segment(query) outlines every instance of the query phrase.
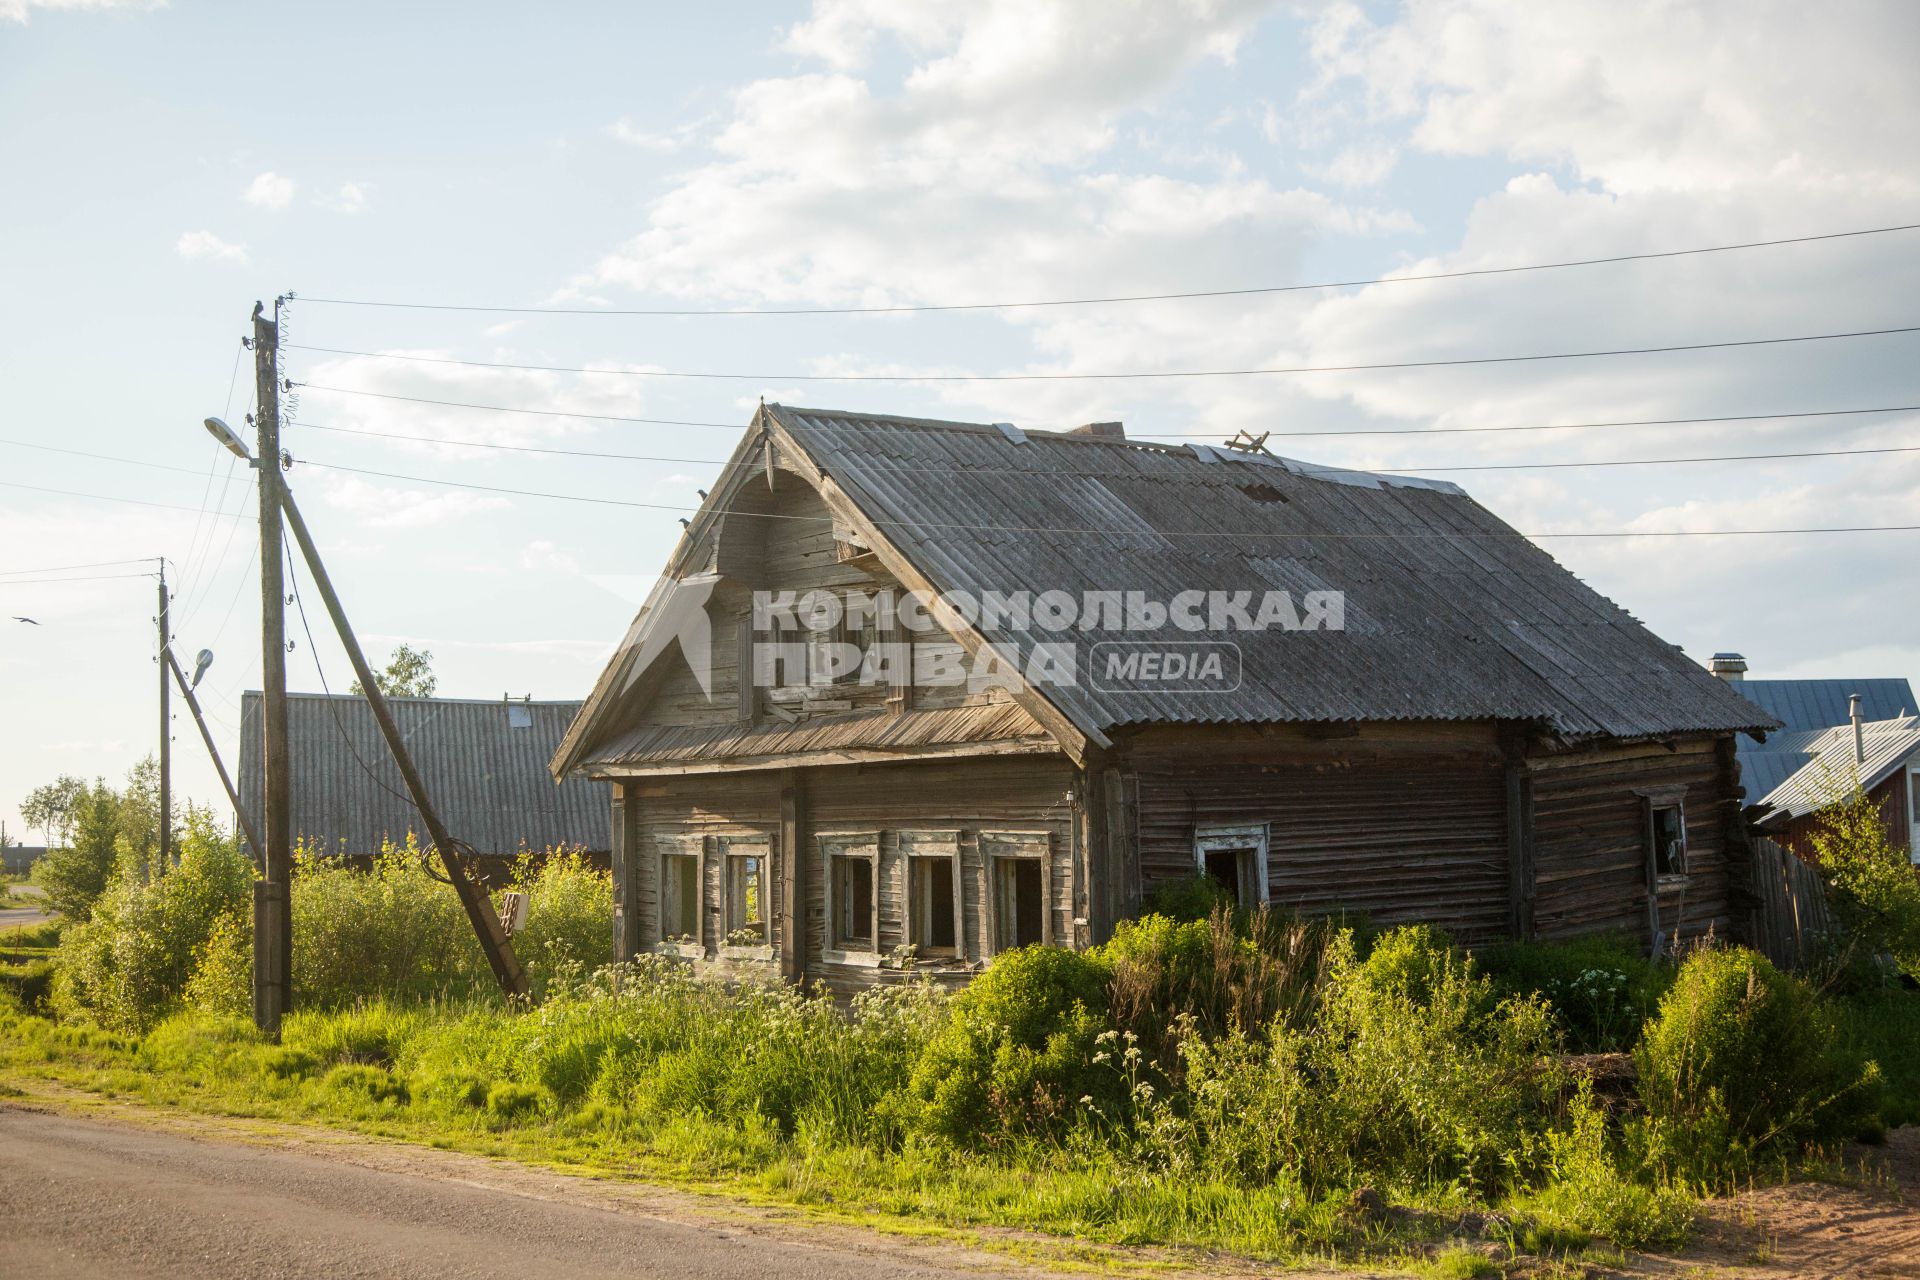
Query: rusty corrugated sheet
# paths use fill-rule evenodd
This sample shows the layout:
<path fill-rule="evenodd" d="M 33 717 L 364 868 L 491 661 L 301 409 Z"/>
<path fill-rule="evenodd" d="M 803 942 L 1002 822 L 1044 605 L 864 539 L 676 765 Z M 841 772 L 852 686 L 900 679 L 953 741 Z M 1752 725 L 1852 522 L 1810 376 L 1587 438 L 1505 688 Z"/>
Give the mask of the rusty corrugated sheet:
<path fill-rule="evenodd" d="M 434 804 L 451 833 L 484 854 L 508 855 L 569 844 L 601 852 L 611 847 L 608 786 L 579 776 L 556 787 L 545 766 L 581 703 L 392 698 L 388 702 Z M 288 702 L 292 813 L 295 838 L 310 839 L 329 851 L 376 852 L 384 839 L 403 840 L 410 831 L 426 837 L 367 702 L 356 695 L 290 694 Z M 259 691 L 246 691 L 243 698 L 238 788 L 255 819 L 262 788 Z"/>
<path fill-rule="evenodd" d="M 1182 590 L 1338 589 L 1346 594 L 1349 625 L 1343 632 L 1240 632 L 1245 682 L 1236 694 L 1096 690 L 1089 681 L 1045 691 L 1077 724 L 1101 732 L 1127 724 L 1163 723 L 1501 719 L 1540 722 L 1571 738 L 1768 729 L 1773 721 L 1452 485 L 1352 473 L 1330 478 L 1278 460 L 1206 459 L 1194 449 L 1032 433 L 1020 444 L 991 427 L 769 405 L 778 421 L 938 587 L 957 591 L 1141 591 L 1163 603 Z M 1035 635 L 1007 632 L 989 638 L 1028 651 Z"/>

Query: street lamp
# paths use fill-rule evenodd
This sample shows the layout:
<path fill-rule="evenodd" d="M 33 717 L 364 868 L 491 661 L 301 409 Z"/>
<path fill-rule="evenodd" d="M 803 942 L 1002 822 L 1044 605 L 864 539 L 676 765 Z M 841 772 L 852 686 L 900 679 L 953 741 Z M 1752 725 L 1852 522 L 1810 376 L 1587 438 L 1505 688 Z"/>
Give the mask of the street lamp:
<path fill-rule="evenodd" d="M 203 420 L 205 428 L 222 446 L 237 457 L 252 463 L 253 458 L 246 445 L 234 431 L 219 417 L 209 417 Z"/>

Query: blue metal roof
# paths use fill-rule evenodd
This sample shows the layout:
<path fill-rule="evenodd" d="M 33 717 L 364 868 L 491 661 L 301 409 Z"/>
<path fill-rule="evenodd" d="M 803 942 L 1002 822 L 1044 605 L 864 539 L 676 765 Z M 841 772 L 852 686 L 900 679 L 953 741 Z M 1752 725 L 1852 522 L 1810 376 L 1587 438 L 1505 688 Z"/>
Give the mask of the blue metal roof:
<path fill-rule="evenodd" d="M 1763 744 L 1743 735 L 1737 738 L 1741 780 L 1749 802 L 1761 799 L 1807 765 L 1812 758 L 1811 741 L 1823 731 L 1849 722 L 1849 698 L 1856 693 L 1861 696 L 1864 721 L 1889 721 L 1920 710 L 1908 681 L 1900 678 L 1775 680 L 1740 680 L 1733 687 L 1785 724 Z"/>

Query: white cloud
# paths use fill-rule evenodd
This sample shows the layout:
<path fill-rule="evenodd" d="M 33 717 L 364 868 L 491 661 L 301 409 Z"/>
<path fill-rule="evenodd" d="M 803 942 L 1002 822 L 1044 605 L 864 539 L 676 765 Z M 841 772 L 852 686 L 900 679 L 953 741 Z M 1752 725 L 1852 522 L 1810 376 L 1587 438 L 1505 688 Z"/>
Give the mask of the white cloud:
<path fill-rule="evenodd" d="M 244 246 L 225 241 L 210 231 L 199 230 L 183 233 L 176 242 L 175 248 L 178 255 L 189 261 L 207 260 L 245 265 L 250 261 Z"/>
<path fill-rule="evenodd" d="M 555 570 L 568 573 L 577 573 L 580 566 L 574 557 L 560 550 L 554 542 L 547 540 L 535 540 L 524 547 L 519 556 L 519 564 L 525 570 Z"/>
<path fill-rule="evenodd" d="M 166 0 L 0 0 L 0 20 L 26 24 L 34 11 L 96 11 L 114 9 L 126 9 L 149 11 L 166 7 Z"/>
<path fill-rule="evenodd" d="M 346 215 L 356 215 L 366 210 L 372 186 L 361 182 L 347 182 L 338 187 L 332 194 L 321 199 L 320 203 L 323 208 Z"/>
<path fill-rule="evenodd" d="M 393 348 L 387 354 L 428 358 L 420 360 L 351 357 L 326 360 L 314 365 L 305 380 L 302 408 L 323 407 L 316 419 L 328 425 L 412 437 L 417 443 L 396 442 L 400 448 L 449 460 L 476 460 L 499 456 L 482 450 L 435 444 L 435 438 L 499 445 L 534 445 L 552 443 L 599 430 L 602 419 L 568 414 L 646 417 L 645 378 L 620 376 L 611 371 L 648 368 L 619 362 L 589 362 L 588 368 L 610 371 L 569 375 L 524 369 L 478 367 L 427 362 L 455 354 L 447 350 Z M 509 347 L 495 347 L 486 357 L 500 362 L 552 363 Z M 543 459 L 531 454 L 520 461 L 535 466 Z"/>
<path fill-rule="evenodd" d="M 509 508 L 513 505 L 505 496 L 460 490 L 428 491 L 375 484 L 357 476 L 328 472 L 325 499 L 330 506 L 357 515 L 365 527 L 416 529 L 439 525 L 476 514 Z"/>
<path fill-rule="evenodd" d="M 296 187 L 293 180 L 268 170 L 256 176 L 244 192 L 243 198 L 249 205 L 272 210 L 285 209 L 292 201 Z"/>

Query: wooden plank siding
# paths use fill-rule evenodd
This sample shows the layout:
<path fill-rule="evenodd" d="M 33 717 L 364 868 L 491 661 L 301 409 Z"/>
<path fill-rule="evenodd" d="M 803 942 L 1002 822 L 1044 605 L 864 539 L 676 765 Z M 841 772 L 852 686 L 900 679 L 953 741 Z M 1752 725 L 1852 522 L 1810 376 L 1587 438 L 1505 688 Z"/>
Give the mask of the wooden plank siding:
<path fill-rule="evenodd" d="M 1042 841 L 1047 849 L 1048 929 L 1053 939 L 1070 944 L 1076 937 L 1074 769 L 1063 756 L 974 759 L 795 771 L 803 785 L 785 791 L 787 771 L 701 775 L 625 782 L 629 819 L 619 824 L 618 883 L 638 922 L 632 944 L 640 951 L 654 949 L 661 939 L 658 874 L 661 849 L 678 847 L 702 854 L 702 939 L 697 947 L 671 949 L 708 967 L 778 973 L 792 918 L 783 893 L 795 831 L 801 856 L 794 900 L 802 916 L 800 978 L 822 981 L 839 994 L 927 973 L 961 981 L 993 953 L 987 859 L 982 850 L 981 834 L 1015 833 Z M 901 832 L 954 833 L 960 856 L 962 956 L 921 966 L 915 973 L 878 963 L 907 942 L 907 859 L 901 852 Z M 871 959 L 839 964 L 828 959 L 827 916 L 829 884 L 824 842 L 845 836 L 878 837 L 879 929 Z M 746 839 L 766 842 L 770 951 L 764 959 L 724 950 L 725 845 Z"/>
<path fill-rule="evenodd" d="M 1659 894 L 1661 931 L 1685 941 L 1712 929 L 1720 938 L 1744 936 L 1746 908 L 1737 898 L 1736 887 L 1748 883 L 1747 850 L 1734 848 L 1728 837 L 1730 807 L 1738 804 L 1730 767 L 1717 739 L 1703 738 L 1574 752 L 1532 761 L 1535 848 L 1533 915 L 1537 936 L 1550 939 L 1604 931 L 1623 931 L 1651 944 L 1648 904 L 1646 800 L 1637 792 L 1652 787 L 1683 786 L 1689 871 L 1684 884 Z"/>
<path fill-rule="evenodd" d="M 1506 779 L 1496 737 L 1489 726 L 1364 725 L 1345 737 L 1317 741 L 1301 730 L 1254 736 L 1229 730 L 1144 735 L 1128 749 L 1137 788 L 1138 857 L 1143 891 L 1195 874 L 1194 837 L 1197 826 L 1267 826 L 1269 898 L 1278 906 L 1310 913 L 1357 910 L 1381 925 L 1423 920 L 1443 926 L 1465 942 L 1503 936 L 1509 921 L 1509 844 Z"/>

